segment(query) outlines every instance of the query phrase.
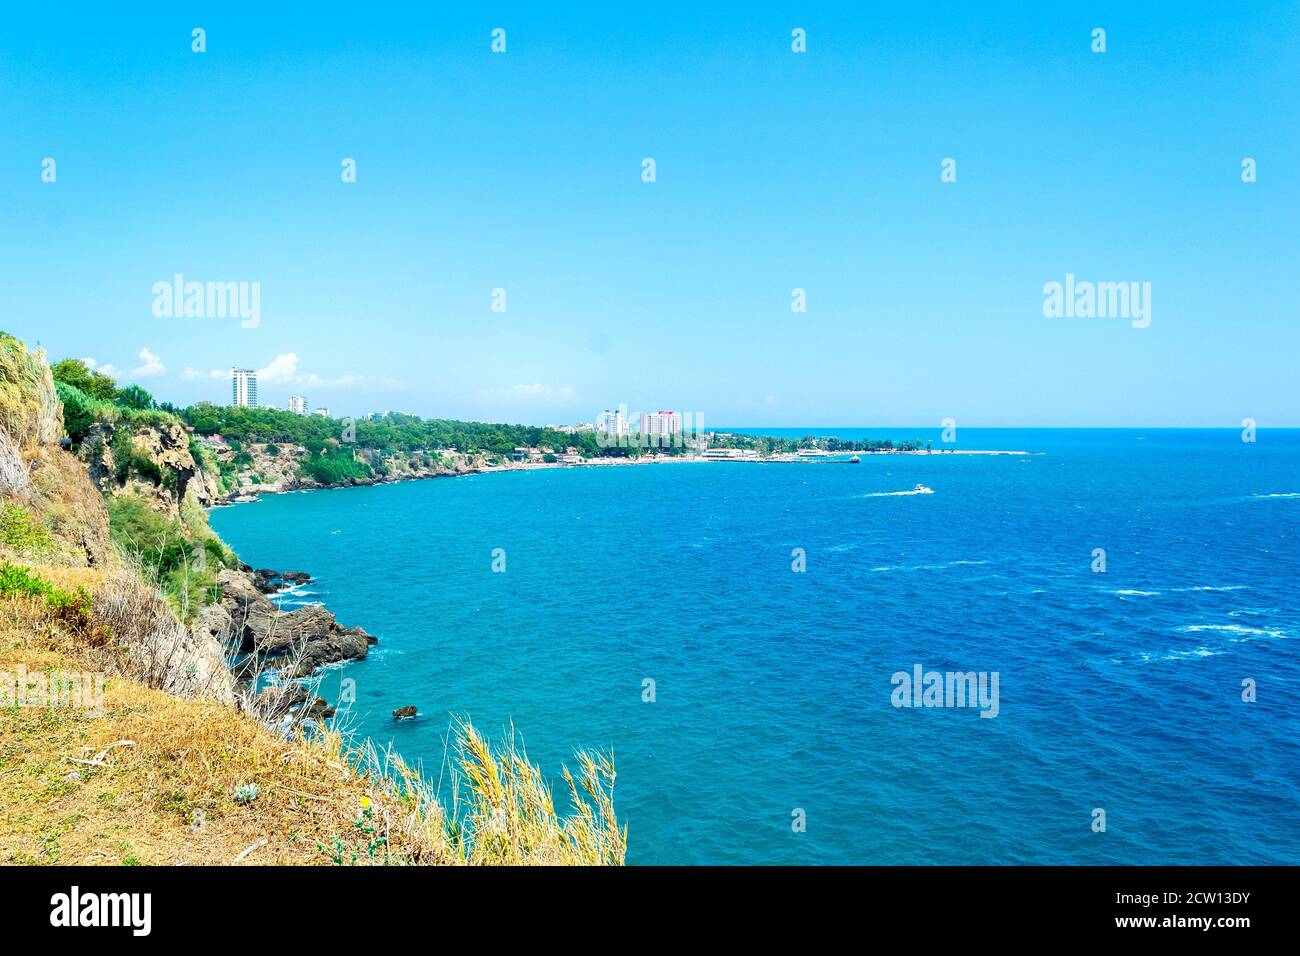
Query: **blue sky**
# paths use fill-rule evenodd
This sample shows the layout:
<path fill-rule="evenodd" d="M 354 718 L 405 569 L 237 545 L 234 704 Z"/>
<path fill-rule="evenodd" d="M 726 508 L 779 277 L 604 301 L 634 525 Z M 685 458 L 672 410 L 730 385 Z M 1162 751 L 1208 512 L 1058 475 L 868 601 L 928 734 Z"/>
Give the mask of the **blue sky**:
<path fill-rule="evenodd" d="M 1297 312 L 1300 11 L 1294 3 L 1252 3 L 1202 10 L 1179 4 L 815 4 L 655 4 L 614 12 L 601 5 L 490 5 L 461 12 L 430 4 L 283 11 L 270 5 L 143 5 L 122 14 L 97 5 L 11 8 L 0 39 L 0 260 L 6 291 L 2 327 L 61 356 L 94 357 L 170 401 L 228 400 L 230 365 L 264 368 L 263 400 L 283 404 L 294 391 L 343 415 L 390 407 L 429 415 L 537 423 L 587 420 L 611 404 L 701 412 L 707 423 L 737 425 L 1027 425 L 1300 425 Z M 231 319 L 155 317 L 151 287 L 178 272 L 193 280 L 261 282 L 261 325 L 247 330 Z M 1152 283 L 1150 328 L 1121 319 L 1044 317 L 1042 285 L 1066 277 Z M 1258 161 L 1258 183 L 1241 182 L 1242 157 Z M 807 289 L 807 313 L 790 312 L 792 288 Z M 791 53 L 792 28 L 807 30 L 808 53 Z M 356 158 L 357 183 L 340 182 L 342 158 Z M 1090 51 L 1092 28 L 1107 29 L 1107 53 Z M 191 52 L 191 28 L 207 30 L 207 53 Z M 492 28 L 506 29 L 507 53 L 490 52 Z M 957 182 L 939 181 L 943 158 L 957 159 Z M 657 182 L 641 182 L 642 158 L 656 159 Z M 57 182 L 41 182 L 43 158 L 57 160 Z M 492 289 L 506 289 L 507 312 L 491 311 Z"/>

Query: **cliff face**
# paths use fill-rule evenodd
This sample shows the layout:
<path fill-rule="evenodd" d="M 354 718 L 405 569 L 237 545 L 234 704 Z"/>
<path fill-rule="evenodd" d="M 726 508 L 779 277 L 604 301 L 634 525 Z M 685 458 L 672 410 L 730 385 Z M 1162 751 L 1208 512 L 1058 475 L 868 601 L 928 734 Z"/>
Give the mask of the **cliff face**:
<path fill-rule="evenodd" d="M 52 376 L 42 354 L 29 353 L 20 341 L 0 332 L 0 506 L 4 517 L 0 558 L 62 592 L 87 595 L 83 611 L 63 638 L 88 657 L 86 663 L 137 676 L 151 685 L 182 695 L 210 697 L 231 705 L 235 701 L 234 686 L 222 642 L 204 629 L 186 627 L 167 605 L 111 547 L 109 513 L 102 493 L 84 463 L 62 446 L 63 418 Z M 160 433 L 152 440 L 145 434 L 135 462 L 146 470 L 158 470 L 170 462 L 194 465 L 182 441 L 176 449 L 177 435 Z M 173 489 L 153 488 L 160 508 L 178 510 L 180 498 Z M 44 631 L 48 622 L 32 621 L 33 628 Z M 192 472 L 185 485 L 196 484 Z"/>
<path fill-rule="evenodd" d="M 302 465 L 311 459 L 308 450 L 300 445 L 288 443 L 249 443 L 241 446 L 239 453 L 225 444 L 204 440 L 228 477 L 228 497 L 234 500 L 247 496 L 313 489 L 332 486 L 303 474 Z M 417 453 L 384 455 L 372 449 L 357 449 L 353 456 L 370 470 L 370 476 L 348 478 L 343 484 L 361 486 L 401 480 L 442 477 L 476 473 L 488 467 L 486 456 L 461 453 Z"/>
<path fill-rule="evenodd" d="M 359 628 L 342 627 L 325 608 L 311 607 L 283 614 L 268 597 L 294 580 L 310 580 L 306 573 L 253 572 L 212 533 L 203 509 L 223 499 L 217 475 L 201 463 L 214 460 L 201 450 L 196 458 L 187 429 L 172 421 L 123 417 L 90 425 L 75 456 L 63 446 L 61 409 L 48 366 L 14 339 L 0 338 L 0 488 L 5 523 L 0 556 L 38 575 L 51 563 L 104 570 L 105 574 L 85 581 L 90 601 L 88 634 L 112 635 L 93 650 L 108 653 L 113 663 L 153 686 L 184 696 L 206 696 L 230 705 L 246 698 L 244 680 L 262 669 L 276 669 L 288 677 L 305 677 L 324 664 L 365 657 L 375 639 Z M 260 445 L 252 465 L 271 476 L 267 491 L 290 487 L 306 449 L 270 450 Z M 230 667 L 233 654 L 241 661 L 238 676 Z"/>
<path fill-rule="evenodd" d="M 419 453 L 383 455 L 373 451 L 365 450 L 358 453 L 358 457 L 367 462 L 378 473 L 377 481 L 389 481 L 450 476 L 477 473 L 489 465 L 485 455 L 445 452 L 438 455 L 423 454 Z"/>
<path fill-rule="evenodd" d="M 224 472 L 230 485 L 229 492 L 232 496 L 261 494 L 293 490 L 299 487 L 299 470 L 301 462 L 308 456 L 307 450 L 300 445 L 288 444 L 277 445 L 262 443 L 243 445 L 241 450 L 247 457 L 237 454 L 233 448 L 223 443 L 209 442 L 208 446 Z"/>
<path fill-rule="evenodd" d="M 42 556 L 54 563 L 101 567 L 107 563 L 109 550 L 107 513 L 102 499 L 88 480 L 84 469 L 57 444 L 63 433 L 62 411 L 49 369 L 41 355 L 29 353 L 21 342 L 0 332 L 0 491 L 11 518 L 32 530 L 32 542 L 40 540 Z"/>
<path fill-rule="evenodd" d="M 218 477 L 205 470 L 189 449 L 189 434 L 179 424 L 147 425 L 131 431 L 111 422 L 93 425 L 82 442 L 79 454 L 86 465 L 90 479 L 103 495 L 134 494 L 149 501 L 153 507 L 174 517 L 179 517 L 181 504 L 189 494 L 199 506 L 210 507 L 222 497 Z"/>

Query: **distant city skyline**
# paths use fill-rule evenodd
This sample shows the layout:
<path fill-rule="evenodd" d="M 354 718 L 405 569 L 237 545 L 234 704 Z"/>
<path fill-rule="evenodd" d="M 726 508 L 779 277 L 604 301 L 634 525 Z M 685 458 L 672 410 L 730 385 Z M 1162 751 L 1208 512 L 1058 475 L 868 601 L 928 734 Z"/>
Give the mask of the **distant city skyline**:
<path fill-rule="evenodd" d="M 179 16 L 89 7 L 61 25 L 37 7 L 10 12 L 0 84 L 0 187 L 6 213 L 0 252 L 8 267 L 6 330 L 48 349 L 51 359 L 80 358 L 177 405 L 229 401 L 231 367 L 255 372 L 261 402 L 285 407 L 292 394 L 350 416 L 399 407 L 424 416 L 518 423 L 589 422 L 609 407 L 692 410 L 720 427 L 910 426 L 952 418 L 969 427 L 1233 427 L 1249 416 L 1263 428 L 1300 425 L 1294 367 L 1300 344 L 1288 263 L 1298 261 L 1300 110 L 1290 88 L 1300 66 L 1300 9 L 1269 1 L 1242 11 L 1166 4 L 1037 10 L 1004 3 L 882 11 L 846 3 L 779 11 L 728 4 L 651 18 L 586 4 L 559 12 L 506 3 L 488 13 L 405 5 L 384 24 L 241 5 Z M 491 52 L 490 31 L 507 30 L 508 52 Z M 206 29 L 206 52 L 191 51 L 190 29 Z"/>

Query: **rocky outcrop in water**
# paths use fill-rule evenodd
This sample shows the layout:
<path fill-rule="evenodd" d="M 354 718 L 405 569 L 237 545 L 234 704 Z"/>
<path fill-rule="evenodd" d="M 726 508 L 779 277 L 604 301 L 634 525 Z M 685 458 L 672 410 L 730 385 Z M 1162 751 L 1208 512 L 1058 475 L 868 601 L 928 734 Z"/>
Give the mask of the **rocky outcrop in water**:
<path fill-rule="evenodd" d="M 292 676 L 304 676 L 327 664 L 364 658 L 377 639 L 358 627 L 343 627 L 326 608 L 312 605 L 287 612 L 282 611 L 268 598 L 265 589 L 272 580 L 311 580 L 304 572 L 274 572 L 226 569 L 216 576 L 222 593 L 221 602 L 204 610 L 206 626 L 226 631 L 231 635 L 233 648 L 261 663 L 283 671 Z"/>
<path fill-rule="evenodd" d="M 307 572 L 297 571 L 289 571 L 281 572 L 270 569 L 257 569 L 252 572 L 255 587 L 264 594 L 273 595 L 294 586 L 312 583 L 313 579 Z"/>
<path fill-rule="evenodd" d="M 337 711 L 324 699 L 311 693 L 308 688 L 297 682 L 284 683 L 263 688 L 258 695 L 259 710 L 275 718 L 286 717 L 296 720 L 327 720 L 333 717 Z"/>

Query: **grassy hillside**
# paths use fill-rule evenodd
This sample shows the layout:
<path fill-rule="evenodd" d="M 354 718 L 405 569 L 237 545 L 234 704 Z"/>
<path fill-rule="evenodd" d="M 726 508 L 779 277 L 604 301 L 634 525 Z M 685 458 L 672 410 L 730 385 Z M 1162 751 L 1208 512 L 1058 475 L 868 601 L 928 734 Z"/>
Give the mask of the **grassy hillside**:
<path fill-rule="evenodd" d="M 42 357 L 0 332 L 0 863 L 131 864 L 221 863 L 262 864 L 620 864 L 627 839 L 613 812 L 613 762 L 597 754 L 578 754 L 578 777 L 562 772 L 571 810 L 560 816 L 544 776 L 510 740 L 495 750 L 467 724 L 458 728 L 438 777 L 445 781 L 440 793 L 396 756 L 351 745 L 335 726 L 281 721 L 283 714 L 231 675 L 225 642 L 190 621 L 189 609 L 212 600 L 209 570 L 235 563 L 232 553 L 209 528 L 192 483 L 186 492 L 179 479 L 197 463 L 175 440 L 184 433 L 166 411 L 140 408 L 141 395 L 110 393 L 111 379 L 56 384 Z M 68 420 L 86 436 L 129 433 L 134 457 L 119 484 L 115 468 L 100 468 L 104 493 L 92 482 L 87 464 L 60 446 Z M 74 387 L 88 401 L 67 420 L 59 395 Z M 118 465 L 98 453 L 91 463 Z"/>
<path fill-rule="evenodd" d="M 100 713 L 81 708 L 7 706 L 0 690 L 0 862 L 27 864 L 273 864 L 364 865 L 409 864 L 622 864 L 626 837 L 615 820 L 612 802 L 613 768 L 606 760 L 583 757 L 569 797 L 577 809 L 566 819 L 559 817 L 539 771 L 510 746 L 496 752 L 471 728 L 462 726 L 452 747 L 446 792 L 439 794 L 395 756 L 348 748 L 337 729 L 283 737 L 241 711 L 203 698 L 182 698 L 120 673 L 107 679 Z M 0 598 L 0 673 L 79 673 L 100 663 L 61 640 L 33 639 L 34 622 L 59 630 L 56 613 L 33 598 Z M 99 589 L 93 572 L 66 570 L 56 577 L 59 589 Z"/>

